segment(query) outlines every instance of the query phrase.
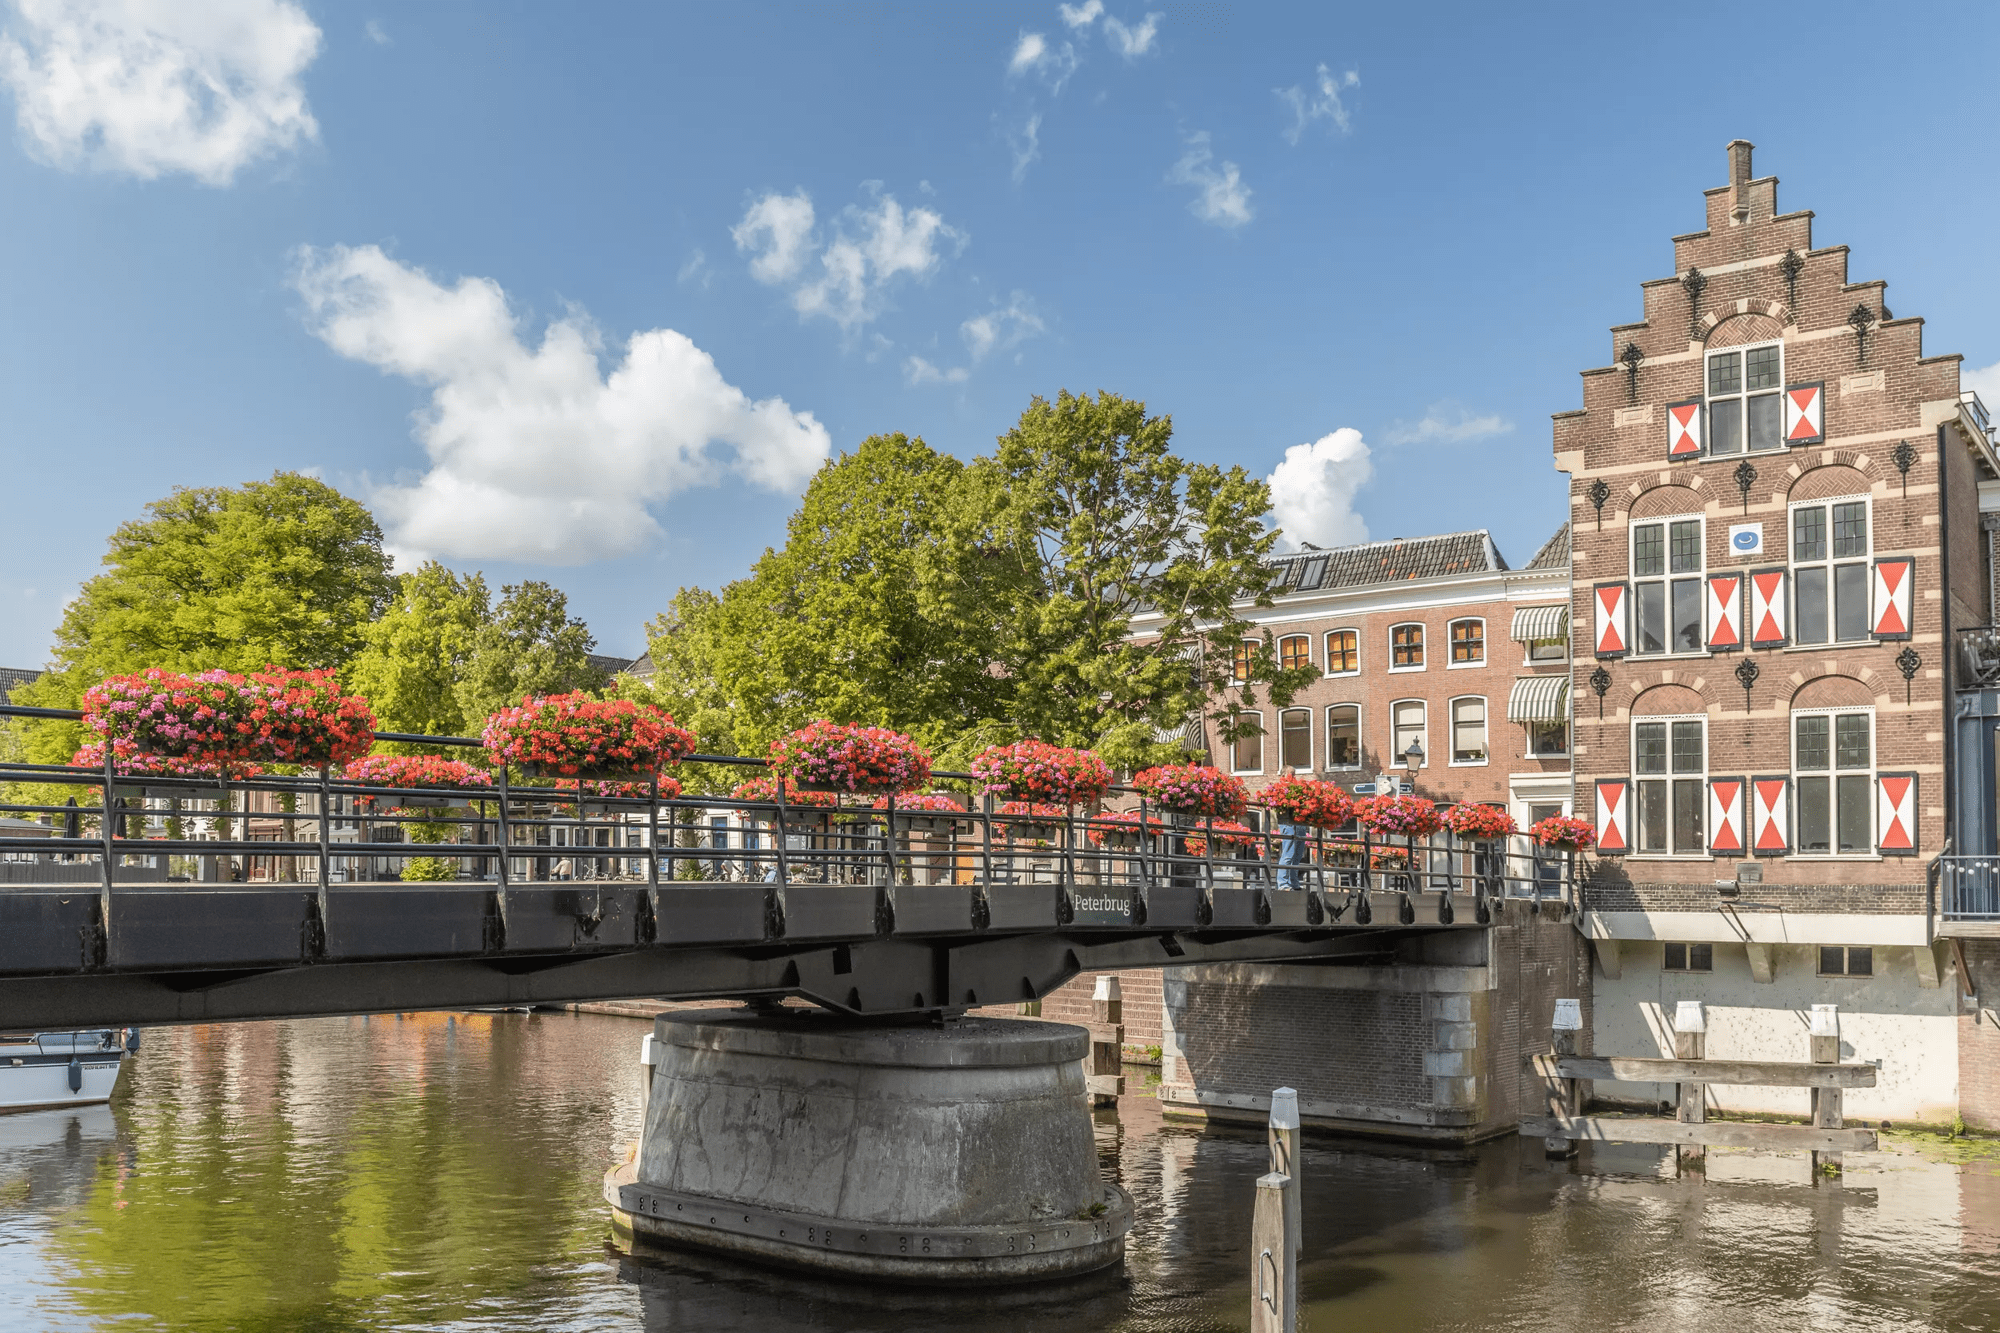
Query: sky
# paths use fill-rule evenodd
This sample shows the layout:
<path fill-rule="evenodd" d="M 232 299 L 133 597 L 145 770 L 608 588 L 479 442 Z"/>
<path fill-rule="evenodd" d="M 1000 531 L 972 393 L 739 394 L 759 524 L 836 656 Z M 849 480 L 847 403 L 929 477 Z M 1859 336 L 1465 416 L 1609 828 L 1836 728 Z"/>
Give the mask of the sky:
<path fill-rule="evenodd" d="M 1640 282 L 1672 274 L 1670 236 L 1702 226 L 1702 190 L 1726 183 L 1725 143 L 1749 138 L 1785 209 L 1814 209 L 1817 245 L 1849 244 L 1852 279 L 1886 278 L 1896 314 L 1924 316 L 1927 353 L 1955 352 L 2000 407 L 1994 112 L 1979 53 L 1993 50 L 2000 7 L 1939 5 L 1898 26 L 1857 5 L 1688 6 L 1673 22 L 1647 7 L 1144 4 L 831 5 L 102 0 L 0 0 L 0 429 L 9 501 L 0 531 L 0 665 L 42 665 L 64 604 L 99 567 L 109 533 L 177 486 L 227 485 L 303 469 L 368 503 L 398 558 L 557 583 L 608 653 L 633 657 L 678 586 L 726 584 L 775 543 L 814 469 L 874 432 L 904 431 L 968 459 L 989 449 L 1038 393 L 1115 391 L 1172 417 L 1177 452 L 1268 476 L 1287 546 L 1489 528 L 1509 561 L 1523 565 L 1564 518 L 1566 483 L 1552 468 L 1549 415 L 1580 406 L 1579 371 L 1611 362 L 1609 327 L 1638 317 Z"/>

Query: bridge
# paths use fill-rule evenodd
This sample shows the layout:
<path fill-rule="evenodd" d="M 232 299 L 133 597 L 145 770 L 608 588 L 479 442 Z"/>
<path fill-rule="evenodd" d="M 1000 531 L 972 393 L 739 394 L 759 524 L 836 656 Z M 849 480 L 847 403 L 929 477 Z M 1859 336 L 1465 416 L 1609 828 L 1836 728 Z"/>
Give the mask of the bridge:
<path fill-rule="evenodd" d="M 987 798 L 962 811 L 744 801 L 725 797 L 610 794 L 570 781 L 513 782 L 499 769 L 493 789 L 384 788 L 313 773 L 215 780 L 0 762 L 0 784 L 40 784 L 44 799 L 0 805 L 11 836 L 0 839 L 0 1010 L 10 1027 L 42 1029 L 561 1003 L 604 998 L 800 997 L 847 1016 L 911 1015 L 1038 999 L 1080 972 L 1219 962 L 1386 962 L 1409 933 L 1478 930 L 1514 913 L 1566 912 L 1574 899 L 1574 864 L 1516 840 L 1482 844 L 1315 833 L 1291 847 L 1271 828 L 1241 834 L 1139 807 L 1137 819 L 1000 812 Z M 474 738 L 378 733 L 378 739 L 477 748 Z M 420 856 L 449 878 L 413 881 L 394 866 Z M 0 715 L 76 718 L 73 712 L 0 705 Z M 763 760 L 697 755 L 690 762 L 762 769 Z M 417 842 L 444 823 L 453 842 Z"/>

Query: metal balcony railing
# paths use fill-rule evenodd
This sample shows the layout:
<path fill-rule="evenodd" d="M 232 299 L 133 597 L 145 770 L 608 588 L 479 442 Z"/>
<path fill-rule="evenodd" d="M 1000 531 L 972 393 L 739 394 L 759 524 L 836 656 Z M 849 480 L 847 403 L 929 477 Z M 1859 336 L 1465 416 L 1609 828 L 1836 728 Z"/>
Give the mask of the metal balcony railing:
<path fill-rule="evenodd" d="M 1943 919 L 1955 921 L 2000 920 L 2000 856 L 1945 855 L 1938 859 L 1940 906 Z"/>

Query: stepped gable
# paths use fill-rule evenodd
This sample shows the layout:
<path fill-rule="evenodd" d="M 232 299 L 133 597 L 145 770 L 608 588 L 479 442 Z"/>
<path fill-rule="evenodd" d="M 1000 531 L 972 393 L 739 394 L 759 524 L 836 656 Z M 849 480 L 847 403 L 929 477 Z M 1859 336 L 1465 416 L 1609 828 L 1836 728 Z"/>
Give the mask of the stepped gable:
<path fill-rule="evenodd" d="M 1478 530 L 1409 539 L 1400 538 L 1321 550 L 1312 549 L 1272 559 L 1276 592 L 1287 593 L 1322 591 L 1467 574 L 1506 571 L 1509 567 L 1491 540 L 1488 530 Z"/>

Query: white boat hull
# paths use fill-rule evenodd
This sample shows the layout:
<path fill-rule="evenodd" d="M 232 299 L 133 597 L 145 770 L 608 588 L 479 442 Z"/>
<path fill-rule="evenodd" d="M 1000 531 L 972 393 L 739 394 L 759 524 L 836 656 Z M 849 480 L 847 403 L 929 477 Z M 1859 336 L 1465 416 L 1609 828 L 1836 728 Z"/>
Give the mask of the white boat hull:
<path fill-rule="evenodd" d="M 0 1041 L 0 1113 L 107 1103 L 115 1089 L 122 1064 L 128 1053 L 121 1044 L 104 1045 L 98 1033 L 54 1034 L 29 1042 Z M 72 1090 L 72 1064 L 76 1065 L 77 1086 Z"/>

